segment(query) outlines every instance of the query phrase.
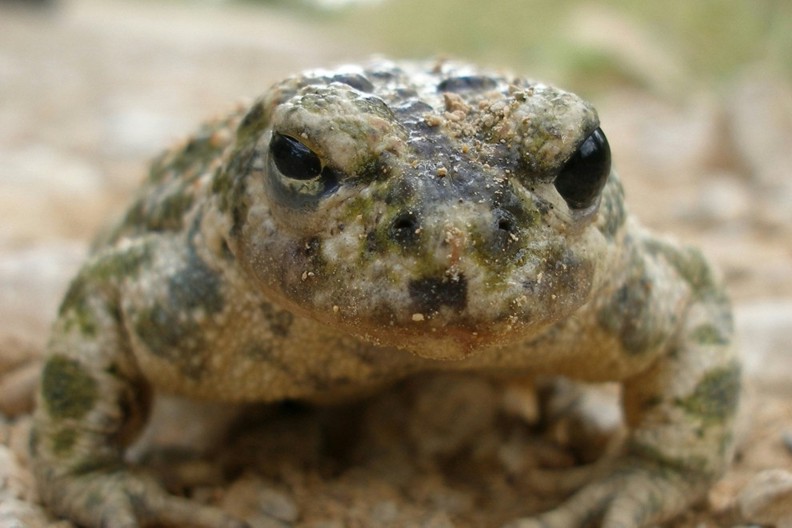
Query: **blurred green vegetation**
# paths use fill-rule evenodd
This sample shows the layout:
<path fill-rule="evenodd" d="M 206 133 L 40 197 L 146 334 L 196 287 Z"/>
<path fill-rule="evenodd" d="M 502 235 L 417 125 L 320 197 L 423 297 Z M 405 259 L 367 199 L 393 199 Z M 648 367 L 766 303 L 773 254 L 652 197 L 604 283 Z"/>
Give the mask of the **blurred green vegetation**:
<path fill-rule="evenodd" d="M 621 83 L 640 84 L 655 88 L 668 76 L 667 83 L 682 91 L 684 82 L 718 82 L 741 72 L 744 65 L 762 63 L 787 76 L 792 75 L 792 0 L 674 0 L 666 2 L 556 0 L 386 0 L 364 5 L 356 3 L 344 8 L 332 10 L 315 8 L 310 16 L 315 22 L 320 21 L 341 37 L 359 39 L 362 54 L 378 52 L 397 57 L 428 57 L 442 55 L 476 59 L 495 65 L 507 66 L 562 82 L 573 82 L 594 89 Z M 305 12 L 311 0 L 267 0 L 272 4 Z"/>

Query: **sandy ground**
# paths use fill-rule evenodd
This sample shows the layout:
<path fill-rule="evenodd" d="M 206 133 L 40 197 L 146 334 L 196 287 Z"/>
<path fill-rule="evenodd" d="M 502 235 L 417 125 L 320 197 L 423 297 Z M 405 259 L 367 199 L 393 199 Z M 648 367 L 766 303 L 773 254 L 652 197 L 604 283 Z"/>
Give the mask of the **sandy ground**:
<path fill-rule="evenodd" d="M 53 10 L 26 10 L 0 3 L 0 527 L 71 526 L 49 518 L 38 505 L 26 448 L 32 394 L 47 333 L 60 296 L 84 254 L 91 235 L 119 207 L 143 173 L 146 160 L 211 114 L 223 112 L 243 97 L 252 97 L 287 72 L 366 56 L 354 43 L 339 44 L 280 14 L 243 8 L 219 11 L 212 7 L 72 0 Z M 473 378 L 418 379 L 361 404 L 330 410 L 294 408 L 243 411 L 229 435 L 219 433 L 235 414 L 221 406 L 196 407 L 183 402 L 164 402 L 134 456 L 169 475 L 169 485 L 246 517 L 254 527 L 299 526 L 318 528 L 361 526 L 489 527 L 519 515 L 547 508 L 560 500 L 558 492 L 529 485 L 519 476 L 535 467 L 563 468 L 590 456 L 568 439 L 563 421 L 541 432 L 532 419 L 534 393 L 525 387 L 498 387 Z M 792 86 L 757 63 L 725 87 L 670 100 L 650 91 L 621 88 L 596 101 L 633 208 L 646 224 L 702 246 L 721 269 L 733 295 L 748 379 L 739 431 L 739 448 L 735 465 L 703 503 L 669 525 L 677 527 L 704 527 L 749 524 L 783 525 L 781 514 L 763 518 L 736 504 L 747 483 L 765 470 L 780 470 L 762 496 L 780 493 L 792 471 L 792 181 Z M 611 424 L 615 406 L 607 395 L 593 418 Z M 608 424 L 601 440 L 618 433 Z M 792 505 L 792 491 L 787 491 L 785 504 Z"/>

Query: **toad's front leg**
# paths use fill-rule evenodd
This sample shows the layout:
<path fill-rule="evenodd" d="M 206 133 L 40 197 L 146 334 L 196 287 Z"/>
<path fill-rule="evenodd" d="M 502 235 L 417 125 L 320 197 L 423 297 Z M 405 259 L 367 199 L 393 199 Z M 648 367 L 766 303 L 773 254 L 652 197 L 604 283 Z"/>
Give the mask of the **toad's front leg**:
<path fill-rule="evenodd" d="M 623 404 L 627 424 L 631 431 L 626 452 L 609 474 L 585 486 L 558 508 L 535 518 L 522 519 L 508 524 L 508 528 L 570 528 L 587 524 L 591 519 L 602 518 L 602 528 L 622 528 L 643 527 L 672 517 L 702 498 L 711 485 L 725 470 L 732 456 L 734 420 L 740 392 L 740 366 L 735 354 L 731 313 L 728 301 L 697 252 L 673 254 L 671 259 L 692 291 L 693 300 L 688 309 L 675 345 L 646 371 L 625 381 L 623 388 Z"/>
<path fill-rule="evenodd" d="M 107 262 L 99 262 L 89 267 L 74 281 L 63 303 L 49 346 L 49 354 L 43 370 L 30 445 L 33 463 L 42 499 L 53 512 L 86 527 L 109 526 L 127 528 L 150 525 L 191 526 L 210 528 L 227 528 L 246 526 L 217 509 L 169 495 L 151 475 L 128 468 L 123 461 L 124 448 L 137 433 L 146 415 L 149 391 L 133 360 L 113 286 L 103 279 L 97 279 L 97 270 L 107 270 Z"/>

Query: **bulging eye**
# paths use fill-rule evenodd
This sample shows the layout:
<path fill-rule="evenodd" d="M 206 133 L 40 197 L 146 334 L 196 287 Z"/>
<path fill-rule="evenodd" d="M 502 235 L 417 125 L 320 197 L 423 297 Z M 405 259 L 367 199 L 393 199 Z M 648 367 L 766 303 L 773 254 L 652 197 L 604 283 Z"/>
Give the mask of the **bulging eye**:
<path fill-rule="evenodd" d="M 341 172 L 329 166 L 324 166 L 319 156 L 297 139 L 274 131 L 269 146 L 269 168 L 266 177 L 272 196 L 283 205 L 298 209 L 311 209 L 316 207 L 321 199 L 335 192 L 340 186 Z"/>
<path fill-rule="evenodd" d="M 570 207 L 574 209 L 584 209 L 595 203 L 607 180 L 611 165 L 611 157 L 609 145 L 606 137 L 601 129 L 597 127 L 581 144 L 571 158 L 567 161 L 554 181 L 555 187 Z"/>
<path fill-rule="evenodd" d="M 270 152 L 275 165 L 280 172 L 286 177 L 302 181 L 314 179 L 322 173 L 322 164 L 318 156 L 301 142 L 291 137 L 274 132 L 270 144 Z"/>

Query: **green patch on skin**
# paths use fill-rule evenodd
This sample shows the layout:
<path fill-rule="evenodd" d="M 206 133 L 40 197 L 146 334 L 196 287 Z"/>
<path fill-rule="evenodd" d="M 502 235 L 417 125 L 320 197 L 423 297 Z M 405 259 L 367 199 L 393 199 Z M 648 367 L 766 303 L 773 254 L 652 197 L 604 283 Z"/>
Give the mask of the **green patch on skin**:
<path fill-rule="evenodd" d="M 63 428 L 52 436 L 52 445 L 53 453 L 58 456 L 68 456 L 72 451 L 77 439 L 77 431 L 72 428 Z"/>
<path fill-rule="evenodd" d="M 508 233 L 489 230 L 483 231 L 475 228 L 470 230 L 470 239 L 474 257 L 482 269 L 489 270 L 493 268 L 493 264 L 501 264 L 492 274 L 496 279 L 501 276 L 524 263 L 525 257 L 517 258 L 518 254 L 522 248 Z"/>
<path fill-rule="evenodd" d="M 244 228 L 250 205 L 247 195 L 247 180 L 251 175 L 251 166 L 256 155 L 255 142 L 245 143 L 239 142 L 227 165 L 222 172 L 216 173 L 212 186 L 213 191 L 220 197 L 220 208 L 221 212 L 231 211 L 232 221 L 231 235 L 239 236 Z"/>
<path fill-rule="evenodd" d="M 192 379 L 199 379 L 203 374 L 206 362 L 205 352 L 205 344 L 200 326 L 194 320 L 181 318 L 178 311 L 170 310 L 157 305 L 150 309 L 141 311 L 136 317 L 134 323 L 134 329 L 149 349 L 153 355 L 165 359 L 177 366 L 184 375 Z"/>
<path fill-rule="evenodd" d="M 117 473 L 120 475 L 126 474 L 128 470 L 123 460 L 119 457 L 108 457 L 106 456 L 94 458 L 89 456 L 87 457 L 78 459 L 77 463 L 69 468 L 69 473 L 76 477 L 87 474 L 110 473 Z M 102 496 L 95 499 L 89 499 L 85 506 L 91 508 L 97 508 L 103 506 L 106 502 L 106 496 Z"/>
<path fill-rule="evenodd" d="M 627 214 L 624 202 L 623 189 L 620 182 L 613 171 L 603 192 L 599 215 L 604 219 L 600 226 L 601 233 L 609 240 L 615 240 L 617 234 L 626 221 Z"/>
<path fill-rule="evenodd" d="M 189 193 L 185 192 L 183 193 L 176 193 L 165 198 L 159 206 L 157 218 L 152 218 L 152 222 L 156 225 L 150 225 L 150 229 L 155 230 L 180 230 L 183 226 L 184 218 L 186 214 L 191 208 L 194 202 L 194 196 Z"/>
<path fill-rule="evenodd" d="M 222 311 L 225 304 L 222 288 L 222 282 L 219 274 L 207 265 L 191 248 L 187 261 L 187 265 L 171 276 L 168 281 L 168 311 L 173 312 L 181 312 L 196 309 L 204 309 L 208 315 Z"/>
<path fill-rule="evenodd" d="M 223 131 L 233 119 L 234 114 L 227 119 L 205 123 L 180 151 L 177 151 L 162 164 L 160 170 L 161 172 L 174 174 L 185 183 L 184 187 L 203 173 L 205 168 L 212 162 L 220 157 L 222 152 L 227 145 L 227 141 L 219 140 L 217 134 Z M 192 177 L 184 179 L 189 173 Z"/>
<path fill-rule="evenodd" d="M 54 419 L 80 419 L 95 406 L 98 395 L 98 388 L 96 380 L 85 370 L 79 362 L 59 355 L 54 355 L 47 361 L 42 374 L 42 393 L 44 402 L 49 413 Z"/>
<path fill-rule="evenodd" d="M 236 134 L 238 142 L 246 142 L 249 138 L 258 136 L 266 127 L 269 121 L 262 101 L 257 101 L 248 111 L 240 123 L 237 129 Z"/>
<path fill-rule="evenodd" d="M 144 265 L 151 260 L 151 251 L 149 245 L 136 245 L 124 251 L 114 251 L 107 254 L 92 263 L 81 271 L 80 275 L 73 280 L 69 287 L 59 308 L 59 316 L 64 318 L 67 330 L 72 330 L 76 327 L 80 333 L 86 336 L 95 336 L 99 328 L 99 322 L 96 317 L 95 308 L 90 301 L 103 287 L 105 283 L 134 277 Z"/>
<path fill-rule="evenodd" d="M 151 261 L 152 253 L 150 245 L 144 244 L 142 245 L 135 245 L 123 251 L 116 250 L 104 256 L 90 265 L 87 269 L 82 272 L 80 277 L 84 277 L 88 280 L 93 280 L 97 283 L 109 280 L 134 277 L 144 265 Z"/>
<path fill-rule="evenodd" d="M 688 247 L 681 249 L 660 239 L 651 239 L 646 242 L 646 250 L 653 255 L 662 255 L 676 270 L 690 286 L 694 294 L 700 298 L 711 297 L 720 302 L 728 302 L 725 293 L 719 285 L 708 262 L 698 248 Z"/>
<path fill-rule="evenodd" d="M 88 281 L 84 275 L 80 275 L 72 281 L 62 302 L 59 309 L 59 315 L 63 317 L 67 315 L 71 315 L 66 321 L 66 327 L 70 332 L 76 326 L 80 333 L 86 336 L 95 336 L 99 326 L 89 302 L 90 295 L 87 291 L 87 285 Z"/>
<path fill-rule="evenodd" d="M 231 203 L 231 194 L 233 187 L 233 179 L 230 172 L 219 169 L 214 174 L 212 185 L 212 193 L 219 197 L 218 206 L 221 212 L 226 212 L 229 210 Z"/>
<path fill-rule="evenodd" d="M 366 160 L 360 163 L 353 171 L 354 176 L 358 183 L 363 183 L 367 184 L 379 180 L 383 180 L 389 178 L 391 174 L 391 170 L 390 166 L 386 161 L 387 156 L 384 154 L 381 156 Z"/>
<path fill-rule="evenodd" d="M 151 231 L 178 231 L 184 227 L 184 219 L 194 203 L 194 195 L 183 186 L 170 191 L 165 195 L 158 193 L 147 201 L 142 199 L 138 201 L 130 208 L 117 232 L 113 234 L 112 239 L 117 239 L 122 233 L 135 232 L 140 229 Z"/>
<path fill-rule="evenodd" d="M 730 337 L 726 333 L 725 329 L 714 324 L 706 323 L 708 324 L 703 324 L 693 330 L 690 335 L 691 340 L 698 344 L 707 345 L 727 345 L 730 341 Z"/>
<path fill-rule="evenodd" d="M 712 461 L 706 458 L 697 456 L 683 457 L 675 457 L 669 456 L 663 452 L 660 448 L 632 441 L 628 445 L 628 450 L 631 455 L 643 460 L 656 463 L 656 469 L 658 473 L 670 475 L 673 474 L 678 476 L 681 472 L 687 479 L 694 480 L 699 479 L 703 482 L 709 480 L 712 474 L 719 470 L 712 467 Z"/>
<path fill-rule="evenodd" d="M 700 418 L 706 424 L 721 423 L 734 416 L 738 403 L 740 390 L 741 370 L 737 362 L 714 370 L 709 373 L 698 383 L 690 396 L 677 400 L 677 404 L 688 413 Z"/>
<path fill-rule="evenodd" d="M 619 289 L 615 292 L 610 301 L 598 314 L 598 321 L 606 329 L 619 336 L 626 352 L 631 355 L 639 355 L 652 350 L 661 344 L 663 336 L 656 330 L 654 318 L 647 311 L 651 305 L 649 301 L 652 291 L 652 278 L 646 275 L 644 265 L 640 263 L 635 274 Z"/>

